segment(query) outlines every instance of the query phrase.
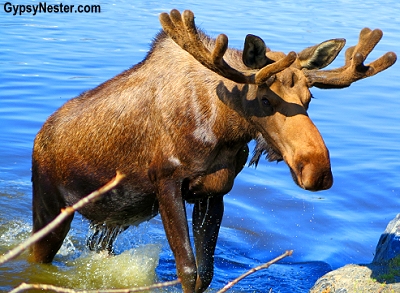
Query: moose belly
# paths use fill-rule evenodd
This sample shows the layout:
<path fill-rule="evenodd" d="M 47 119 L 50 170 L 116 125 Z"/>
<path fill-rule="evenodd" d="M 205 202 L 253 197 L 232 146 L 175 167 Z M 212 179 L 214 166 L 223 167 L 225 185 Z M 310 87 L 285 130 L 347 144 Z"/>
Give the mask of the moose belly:
<path fill-rule="evenodd" d="M 122 186 L 111 191 L 103 195 L 100 199 L 93 203 L 88 204 L 78 211 L 80 213 L 94 224 L 105 224 L 108 226 L 124 226 L 137 225 L 152 218 L 158 214 L 158 202 L 155 193 L 148 193 L 130 188 L 123 184 Z M 70 191 L 63 190 L 63 193 L 68 205 L 77 202 L 82 196 Z"/>

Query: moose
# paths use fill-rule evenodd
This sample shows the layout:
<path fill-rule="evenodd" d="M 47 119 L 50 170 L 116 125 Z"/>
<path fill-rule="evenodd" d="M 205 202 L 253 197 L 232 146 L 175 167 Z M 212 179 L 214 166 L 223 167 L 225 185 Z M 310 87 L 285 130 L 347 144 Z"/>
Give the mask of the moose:
<path fill-rule="evenodd" d="M 271 51 L 260 37 L 247 34 L 243 51 L 228 48 L 228 37 L 222 33 L 215 40 L 196 28 L 193 12 L 172 10 L 169 14 L 164 12 L 159 17 L 162 27 L 143 61 L 93 89 L 89 90 L 70 100 L 49 117 L 35 138 L 32 161 L 33 203 L 33 232 L 38 231 L 56 217 L 62 210 L 108 182 L 118 171 L 126 175 L 124 181 L 97 201 L 82 208 L 79 212 L 89 220 L 95 232 L 88 241 L 91 249 L 112 251 L 112 244 L 116 235 L 128 227 L 148 220 L 160 213 L 165 232 L 176 262 L 177 273 L 185 293 L 202 292 L 207 289 L 212 279 L 216 244 L 224 210 L 223 196 L 232 189 L 235 178 L 246 164 L 249 154 L 248 142 L 255 139 L 256 145 L 250 164 L 257 164 L 263 155 L 270 161 L 285 161 L 297 185 L 306 190 L 315 191 L 329 189 L 333 183 L 329 153 L 320 133 L 306 113 L 312 96 L 309 89 L 314 86 L 323 89 L 348 87 L 355 81 L 377 74 L 394 64 L 397 58 L 395 53 L 389 52 L 366 66 L 364 61 L 382 37 L 382 30 L 361 29 L 358 45 L 346 49 L 344 66 L 334 69 L 323 69 L 333 61 L 345 45 L 345 39 L 332 39 L 306 49 L 296 54 Z M 51 263 L 70 228 L 72 215 L 55 230 L 32 247 L 30 257 L 34 262 Z M 192 225 L 194 240 L 194 253 L 190 242 L 185 202 L 194 204 Z M 104 239 L 93 245 L 95 239 Z"/>

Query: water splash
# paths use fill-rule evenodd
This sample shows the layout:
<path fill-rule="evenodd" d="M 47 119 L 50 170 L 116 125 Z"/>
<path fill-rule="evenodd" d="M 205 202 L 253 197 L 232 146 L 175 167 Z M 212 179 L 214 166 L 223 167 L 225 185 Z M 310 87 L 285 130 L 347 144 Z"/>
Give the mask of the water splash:
<path fill-rule="evenodd" d="M 20 220 L 13 220 L 6 223 L 1 223 L 0 234 L 0 247 L 9 249 L 17 245 L 29 237 L 32 227 L 28 224 Z"/>
<path fill-rule="evenodd" d="M 48 266 L 42 268 L 41 277 L 54 284 L 65 287 L 77 289 L 100 289 L 129 288 L 153 284 L 156 280 L 156 276 L 155 269 L 158 264 L 161 246 L 156 244 L 149 244 L 144 246 L 138 247 L 124 252 L 119 255 L 111 256 L 105 253 L 100 253 L 90 252 L 85 255 L 67 263 L 65 267 Z"/>
<path fill-rule="evenodd" d="M 147 244 L 125 251 L 118 255 L 110 255 L 106 253 L 98 253 L 88 250 L 83 246 L 74 244 L 75 235 L 68 235 L 53 261 L 53 265 L 29 263 L 26 259 L 26 254 L 2 267 L 11 275 L 2 277 L 7 278 L 7 282 L 0 285 L 0 290 L 10 290 L 21 282 L 49 284 L 68 288 L 88 290 L 122 288 L 131 288 L 153 284 L 158 280 L 155 270 L 158 265 L 162 244 Z M 4 253 L 27 239 L 31 235 L 32 225 L 20 220 L 0 221 L 0 252 Z M 110 235 L 118 235 L 123 229 L 112 230 Z M 82 235 L 77 235 L 78 243 L 82 243 Z"/>

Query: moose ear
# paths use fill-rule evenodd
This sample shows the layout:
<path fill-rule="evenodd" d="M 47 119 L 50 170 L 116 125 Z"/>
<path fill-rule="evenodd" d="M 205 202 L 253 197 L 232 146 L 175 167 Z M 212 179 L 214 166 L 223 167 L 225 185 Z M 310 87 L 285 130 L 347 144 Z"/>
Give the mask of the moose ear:
<path fill-rule="evenodd" d="M 248 34 L 245 39 L 243 54 L 242 59 L 245 65 L 250 68 L 255 69 L 260 69 L 267 64 L 269 59 L 266 56 L 266 51 L 271 51 L 266 46 L 263 40 L 259 37 L 254 35 Z"/>
<path fill-rule="evenodd" d="M 309 70 L 314 69 L 320 69 L 325 67 L 329 65 L 337 56 L 344 46 L 346 41 L 345 39 L 333 39 L 321 43 L 321 44 L 306 48 L 298 54 L 298 61 L 302 68 L 309 69 Z"/>

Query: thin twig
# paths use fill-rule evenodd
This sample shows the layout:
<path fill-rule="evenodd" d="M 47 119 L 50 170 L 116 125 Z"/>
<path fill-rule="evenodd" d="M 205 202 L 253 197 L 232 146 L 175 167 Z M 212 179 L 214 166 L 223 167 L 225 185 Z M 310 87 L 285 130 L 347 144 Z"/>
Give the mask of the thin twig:
<path fill-rule="evenodd" d="M 10 260 L 15 258 L 32 245 L 41 239 L 55 229 L 63 221 L 75 212 L 81 208 L 88 203 L 96 201 L 99 197 L 113 188 L 126 176 L 117 171 L 117 174 L 112 180 L 102 187 L 80 200 L 75 204 L 73 206 L 62 209 L 61 213 L 51 222 L 46 226 L 40 230 L 33 234 L 26 240 L 16 247 L 0 257 L 0 265 Z"/>
<path fill-rule="evenodd" d="M 262 269 L 266 269 L 267 268 L 273 264 L 288 256 L 291 256 L 293 252 L 293 250 L 290 250 L 272 260 L 257 267 L 253 268 L 244 274 L 240 276 L 234 280 L 230 282 L 220 290 L 216 293 L 221 293 L 225 292 L 236 284 L 241 280 L 251 274 Z"/>
<path fill-rule="evenodd" d="M 179 278 L 177 280 L 145 286 L 127 289 L 112 289 L 106 290 L 108 289 L 96 290 L 77 290 L 64 288 L 51 285 L 43 284 L 31 284 L 23 283 L 8 293 L 17 293 L 33 289 L 37 289 L 56 292 L 61 293 L 126 293 L 146 291 L 154 289 L 157 289 L 166 287 L 176 285 L 180 283 Z"/>

